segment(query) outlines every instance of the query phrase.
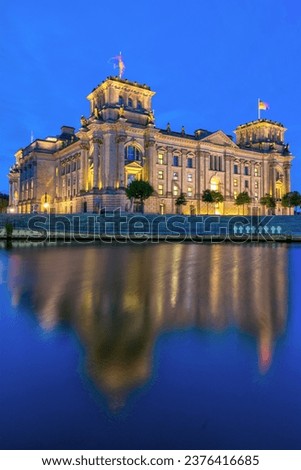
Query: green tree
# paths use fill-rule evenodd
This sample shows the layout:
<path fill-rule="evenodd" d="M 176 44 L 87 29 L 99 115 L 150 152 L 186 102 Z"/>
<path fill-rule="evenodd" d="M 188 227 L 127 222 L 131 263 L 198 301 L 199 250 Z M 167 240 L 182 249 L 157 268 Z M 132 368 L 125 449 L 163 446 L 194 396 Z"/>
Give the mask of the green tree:
<path fill-rule="evenodd" d="M 175 204 L 177 207 L 177 212 L 181 212 L 181 208 L 182 206 L 187 204 L 187 201 L 185 196 L 184 193 L 180 192 L 182 193 L 176 198 Z"/>
<path fill-rule="evenodd" d="M 266 207 L 269 209 L 274 209 L 276 206 L 276 201 L 274 197 L 273 197 L 269 194 L 265 194 L 265 196 L 261 197 L 259 202 L 260 202 L 261 205 Z"/>
<path fill-rule="evenodd" d="M 247 205 L 251 203 L 251 198 L 249 195 L 247 191 L 245 191 L 238 194 L 235 200 L 235 205 L 239 206 L 242 205 L 243 207 L 243 216 L 244 214 L 244 209 L 245 205 Z"/>
<path fill-rule="evenodd" d="M 208 213 L 208 204 L 210 204 L 222 202 L 224 201 L 224 198 L 222 194 L 218 191 L 207 189 L 203 191 L 202 197 L 202 201 L 206 203 L 207 205 L 207 215 Z"/>
<path fill-rule="evenodd" d="M 297 191 L 292 191 L 294 192 L 289 192 L 285 194 L 282 198 L 281 203 L 283 207 L 285 207 L 289 208 L 294 207 L 301 206 L 301 194 Z"/>
<path fill-rule="evenodd" d="M 0 213 L 2 212 L 6 212 L 7 206 L 8 208 L 9 200 L 9 196 L 6 194 L 0 193 Z"/>
<path fill-rule="evenodd" d="M 133 180 L 126 189 L 126 194 L 129 199 L 130 199 L 132 203 L 134 200 L 139 200 L 141 207 L 143 213 L 144 211 L 144 201 L 150 197 L 154 192 L 153 188 L 148 181 L 140 180 Z"/>

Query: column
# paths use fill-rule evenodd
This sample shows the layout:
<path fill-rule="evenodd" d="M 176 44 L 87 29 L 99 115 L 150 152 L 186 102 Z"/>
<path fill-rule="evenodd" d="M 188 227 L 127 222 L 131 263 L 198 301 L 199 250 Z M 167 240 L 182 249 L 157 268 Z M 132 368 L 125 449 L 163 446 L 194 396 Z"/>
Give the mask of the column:
<path fill-rule="evenodd" d="M 187 193 L 187 179 L 186 175 L 187 163 L 187 151 L 183 149 L 181 151 L 181 161 L 182 165 L 181 178 L 181 185 L 180 192 Z"/>
<path fill-rule="evenodd" d="M 117 162 L 116 175 L 116 179 L 117 187 L 121 188 L 125 188 L 126 184 L 125 179 L 124 158 L 124 144 L 126 140 L 126 135 L 120 135 L 116 137 L 117 149 Z"/>
<path fill-rule="evenodd" d="M 291 163 L 286 163 L 283 165 L 284 173 L 284 194 L 289 193 L 291 189 L 290 174 Z"/>
<path fill-rule="evenodd" d="M 167 193 L 167 197 L 170 196 L 168 197 L 172 196 L 173 192 L 173 176 L 172 157 L 173 147 L 169 146 L 167 146 L 167 163 L 167 187 L 166 189 Z"/>
<path fill-rule="evenodd" d="M 146 158 L 145 163 L 146 161 L 145 174 L 145 179 L 147 179 L 153 186 L 155 183 L 154 173 L 155 171 L 156 161 L 157 157 L 156 156 L 156 152 L 155 141 L 151 139 L 147 142 L 146 154 Z"/>
<path fill-rule="evenodd" d="M 99 189 L 99 145 L 103 142 L 97 137 L 93 137 L 93 151 L 92 155 L 93 161 L 93 189 Z"/>
<path fill-rule="evenodd" d="M 81 150 L 81 155 L 80 159 L 81 163 L 80 174 L 80 191 L 86 191 L 88 188 L 88 157 L 89 143 L 90 142 L 86 141 L 80 144 Z"/>
<path fill-rule="evenodd" d="M 225 169 L 224 182 L 225 180 L 224 193 L 225 200 L 231 200 L 232 198 L 232 188 L 233 182 L 232 169 L 233 165 L 232 164 L 232 158 L 231 156 L 226 154 L 224 158 L 225 166 L 224 171 Z"/>

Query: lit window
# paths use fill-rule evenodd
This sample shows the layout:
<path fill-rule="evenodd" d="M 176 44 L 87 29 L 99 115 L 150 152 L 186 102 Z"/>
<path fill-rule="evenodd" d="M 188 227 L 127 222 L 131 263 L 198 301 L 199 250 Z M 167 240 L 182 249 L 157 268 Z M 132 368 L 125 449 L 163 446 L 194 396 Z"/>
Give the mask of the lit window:
<path fill-rule="evenodd" d="M 255 199 L 258 199 L 258 193 L 256 192 L 254 193 Z"/>
<path fill-rule="evenodd" d="M 237 193 L 238 195 L 237 191 L 234 191 L 234 199 L 237 199 Z"/>
<path fill-rule="evenodd" d="M 238 165 L 236 164 L 234 164 L 233 171 L 234 174 L 238 174 L 239 173 L 238 169 Z"/>
<path fill-rule="evenodd" d="M 159 170 L 158 173 L 158 179 L 163 179 L 164 178 L 164 174 L 163 170 Z"/>
<path fill-rule="evenodd" d="M 164 154 L 162 153 L 158 153 L 158 164 L 163 164 L 164 162 Z"/>
<path fill-rule="evenodd" d="M 258 189 L 259 186 L 258 181 L 255 181 L 254 185 L 255 189 Z"/>
<path fill-rule="evenodd" d="M 179 166 L 179 157 L 177 156 L 173 156 L 173 166 Z"/>
<path fill-rule="evenodd" d="M 193 168 L 193 159 L 189 157 L 188 159 L 187 157 L 187 168 Z"/>
<path fill-rule="evenodd" d="M 176 196 L 178 195 L 179 191 L 178 186 L 177 185 L 173 185 L 173 195 Z"/>
<path fill-rule="evenodd" d="M 192 196 L 192 189 L 193 188 L 189 187 L 187 189 L 187 196 L 190 197 Z"/>
<path fill-rule="evenodd" d="M 254 170 L 254 176 L 258 176 L 259 174 L 259 172 L 258 167 L 255 167 Z"/>
<path fill-rule="evenodd" d="M 130 145 L 130 146 L 125 147 L 124 152 L 125 150 L 125 160 L 129 161 L 141 161 L 141 153 L 139 149 L 137 147 L 133 146 Z"/>
<path fill-rule="evenodd" d="M 193 180 L 193 175 L 190 173 L 188 173 L 187 176 L 187 180 L 188 182 L 192 182 Z"/>
<path fill-rule="evenodd" d="M 58 176 L 58 167 L 56 167 L 55 172 L 56 176 Z"/>
<path fill-rule="evenodd" d="M 233 185 L 234 187 L 238 187 L 238 180 L 236 179 L 233 180 Z"/>
<path fill-rule="evenodd" d="M 178 172 L 173 172 L 173 178 L 174 180 L 178 180 Z"/>
<path fill-rule="evenodd" d="M 164 185 L 160 184 L 158 186 L 158 193 L 159 195 L 163 195 L 163 186 Z"/>

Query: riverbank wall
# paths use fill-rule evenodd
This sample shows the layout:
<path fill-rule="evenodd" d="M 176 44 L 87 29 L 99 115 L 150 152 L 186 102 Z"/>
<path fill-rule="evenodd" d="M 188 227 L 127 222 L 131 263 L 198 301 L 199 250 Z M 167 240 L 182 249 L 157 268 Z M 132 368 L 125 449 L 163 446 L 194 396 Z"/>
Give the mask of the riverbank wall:
<path fill-rule="evenodd" d="M 179 242 L 188 241 L 200 242 L 205 241 L 219 242 L 226 241 L 240 242 L 251 241 L 301 241 L 301 216 L 229 216 L 207 215 L 190 216 L 182 215 L 161 215 L 134 213 L 136 214 L 123 213 L 117 210 L 101 214 L 69 214 L 65 215 L 43 214 L 0 214 L 0 239 L 6 239 L 11 229 L 11 240 L 28 240 L 45 241 L 54 240 L 82 242 L 89 241 L 114 241 L 121 242 L 129 240 L 134 242 L 155 241 Z"/>

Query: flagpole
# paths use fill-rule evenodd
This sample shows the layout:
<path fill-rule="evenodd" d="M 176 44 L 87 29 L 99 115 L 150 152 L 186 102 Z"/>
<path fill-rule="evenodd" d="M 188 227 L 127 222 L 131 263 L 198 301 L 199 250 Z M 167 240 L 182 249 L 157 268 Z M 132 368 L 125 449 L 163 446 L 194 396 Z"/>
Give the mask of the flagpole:
<path fill-rule="evenodd" d="M 258 120 L 260 120 L 260 104 L 259 106 L 260 102 L 260 98 L 258 98 Z"/>

